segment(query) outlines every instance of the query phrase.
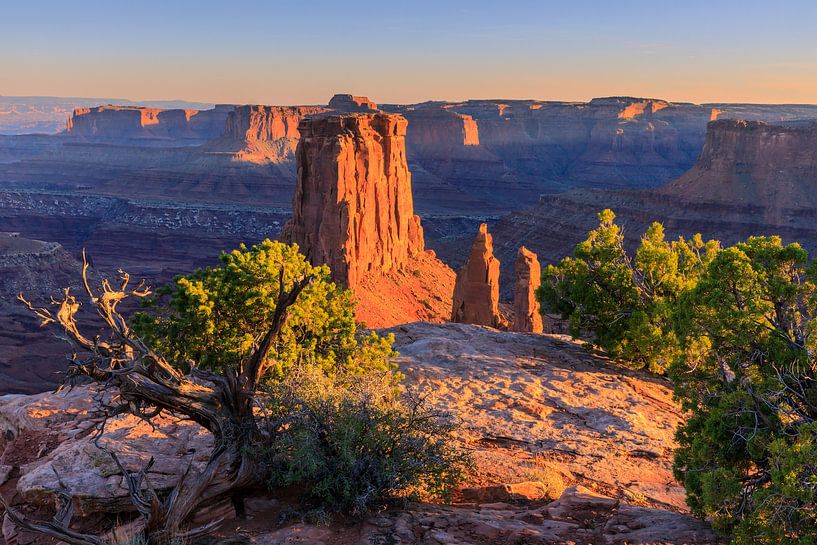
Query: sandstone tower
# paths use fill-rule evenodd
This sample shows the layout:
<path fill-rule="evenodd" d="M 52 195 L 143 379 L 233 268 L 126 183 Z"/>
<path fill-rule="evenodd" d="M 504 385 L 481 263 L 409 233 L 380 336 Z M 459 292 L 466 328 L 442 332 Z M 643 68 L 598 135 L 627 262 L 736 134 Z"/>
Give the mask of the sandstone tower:
<path fill-rule="evenodd" d="M 491 326 L 499 328 L 506 326 L 500 314 L 499 307 L 499 284 L 500 262 L 493 254 L 492 236 L 488 233 L 486 224 L 482 224 L 474 241 L 467 261 L 457 274 L 453 298 L 453 304 L 451 321 L 456 322 Z"/>
<path fill-rule="evenodd" d="M 536 291 L 541 282 L 541 268 L 536 254 L 521 246 L 518 251 L 514 269 L 516 278 L 514 289 L 514 319 L 511 327 L 512 331 L 541 333 L 544 329 L 539 304 L 536 298 Z"/>
<path fill-rule="evenodd" d="M 299 126 L 300 140 L 296 151 L 297 183 L 293 201 L 293 216 L 284 229 L 283 239 L 297 244 L 312 264 L 329 264 L 335 281 L 351 288 L 358 286 L 364 279 L 402 270 L 416 257 L 424 252 L 424 242 L 419 217 L 414 214 L 411 187 L 411 178 L 406 159 L 405 138 L 407 122 L 401 115 L 377 113 L 359 113 L 302 120 Z"/>

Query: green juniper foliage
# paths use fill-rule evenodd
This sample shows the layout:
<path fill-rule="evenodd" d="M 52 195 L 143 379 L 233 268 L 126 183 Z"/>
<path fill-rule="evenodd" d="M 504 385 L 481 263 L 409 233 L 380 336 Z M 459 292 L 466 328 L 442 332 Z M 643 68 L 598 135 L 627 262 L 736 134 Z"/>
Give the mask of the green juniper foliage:
<path fill-rule="evenodd" d="M 270 328 L 280 287 L 282 269 L 284 286 L 312 274 L 315 280 L 298 296 L 278 341 L 268 357 L 266 375 L 254 397 L 258 408 L 255 424 L 267 439 L 252 447 L 258 473 L 272 487 L 291 487 L 301 491 L 305 505 L 322 512 L 361 516 L 396 497 L 421 497 L 425 499 L 446 499 L 464 475 L 470 459 L 453 438 L 457 425 L 448 415 L 432 410 L 406 393 L 394 362 L 393 335 L 360 334 L 354 316 L 352 293 L 331 283 L 328 266 L 315 267 L 308 263 L 297 247 L 267 240 L 250 248 L 243 247 L 219 257 L 223 265 L 176 278 L 173 284 L 163 289 L 133 321 L 133 328 L 153 349 L 181 368 L 194 365 L 222 374 L 234 373 Z"/>
<path fill-rule="evenodd" d="M 676 477 L 685 484 L 689 505 L 697 515 L 710 517 L 717 530 L 734 536 L 737 544 L 811 544 L 817 541 L 817 343 L 815 336 L 817 303 L 814 281 L 817 268 L 798 244 L 783 245 L 779 237 L 755 237 L 722 251 L 712 262 L 695 287 L 680 299 L 676 315 L 678 334 L 684 354 L 670 370 L 679 396 L 691 418 L 679 429 L 675 465 Z"/>
<path fill-rule="evenodd" d="M 271 352 L 270 379 L 280 379 L 294 363 L 305 360 L 331 373 L 340 369 L 362 371 L 392 369 L 391 337 L 382 338 L 375 334 L 359 335 L 354 316 L 354 302 L 350 292 L 332 284 L 327 266 L 313 267 L 298 250 L 297 246 L 266 240 L 248 249 L 244 246 L 220 256 L 221 267 L 200 269 L 190 274 L 178 277 L 170 286 L 157 290 L 157 296 L 148 302 L 148 308 L 133 319 L 133 327 L 155 350 L 180 365 L 190 362 L 211 370 L 222 371 L 227 367 L 236 367 L 269 328 L 275 308 L 279 287 L 279 274 L 283 266 L 285 285 L 290 285 L 293 280 L 311 274 L 315 275 L 315 281 L 305 289 L 291 309 L 281 340 Z"/>
<path fill-rule="evenodd" d="M 666 241 L 662 224 L 654 222 L 643 237 L 633 259 L 625 251 L 623 234 L 612 211 L 604 210 L 599 214 L 600 226 L 590 232 L 587 239 L 575 247 L 573 255 L 546 269 L 538 295 L 543 307 L 559 313 L 569 321 L 571 334 L 576 338 L 590 333 L 595 343 L 622 362 L 663 373 L 677 353 L 677 344 L 671 321 L 672 307 L 680 294 L 694 284 L 701 272 L 718 251 L 718 244 L 713 241 L 705 242 L 698 234 L 688 242 L 682 238 L 672 242 Z"/>
<path fill-rule="evenodd" d="M 817 290 L 817 265 L 798 244 L 784 245 L 779 237 L 756 237 L 724 249 L 695 235 L 691 241 L 666 242 L 661 224 L 652 224 L 631 260 L 624 249 L 622 232 L 608 209 L 599 215 L 600 224 L 570 257 L 545 271 L 540 296 L 544 304 L 569 318 L 573 335 L 589 335 L 612 355 L 628 363 L 669 374 L 689 419 L 678 428 L 674 469 L 676 478 L 686 486 L 688 504 L 695 514 L 709 519 L 720 533 L 732 537 L 735 544 L 817 544 Z"/>
<path fill-rule="evenodd" d="M 364 376 L 339 374 L 329 377 L 309 369 L 297 369 L 289 378 L 271 386 L 265 407 L 271 420 L 283 423 L 262 457 L 270 464 L 269 484 L 274 487 L 305 485 L 302 498 L 307 508 L 327 513 L 341 512 L 357 517 L 384 506 L 389 498 L 448 500 L 455 487 L 464 477 L 471 463 L 469 454 L 460 448 L 453 435 L 458 425 L 449 415 L 430 409 L 421 398 L 393 388 L 390 373 L 370 373 Z"/>

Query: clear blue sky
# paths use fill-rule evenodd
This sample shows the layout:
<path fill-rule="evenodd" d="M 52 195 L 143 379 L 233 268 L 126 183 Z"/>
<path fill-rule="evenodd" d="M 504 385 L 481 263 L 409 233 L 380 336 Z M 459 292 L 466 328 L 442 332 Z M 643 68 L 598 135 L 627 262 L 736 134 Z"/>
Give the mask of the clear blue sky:
<path fill-rule="evenodd" d="M 817 102 L 817 2 L 809 0 L 612 1 L 608 0 L 472 1 L 239 1 L 3 0 L 0 6 L 0 95 L 26 94 L 282 104 L 323 103 L 335 92 L 363 93 L 380 102 L 411 102 L 431 99 L 522 98 L 581 100 L 623 94 L 692 101 Z"/>

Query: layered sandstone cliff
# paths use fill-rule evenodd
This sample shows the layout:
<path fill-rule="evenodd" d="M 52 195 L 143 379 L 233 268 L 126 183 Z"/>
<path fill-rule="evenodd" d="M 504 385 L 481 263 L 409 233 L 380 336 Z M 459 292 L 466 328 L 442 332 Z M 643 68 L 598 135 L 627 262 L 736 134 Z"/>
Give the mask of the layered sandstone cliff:
<path fill-rule="evenodd" d="M 292 160 L 300 135 L 298 128 L 301 121 L 307 117 L 324 113 L 328 109 L 318 106 L 279 106 L 245 105 L 236 107 L 228 114 L 222 137 L 208 146 L 208 149 L 217 149 L 221 151 L 234 151 L 236 160 L 259 164 L 272 163 L 277 164 Z"/>
<path fill-rule="evenodd" d="M 429 157 L 449 157 L 467 148 L 479 146 L 479 132 L 477 123 L 470 115 L 460 114 L 447 108 L 439 107 L 408 109 L 403 113 L 409 122 L 409 128 L 407 132 L 407 145 L 410 153 L 424 158 Z"/>
<path fill-rule="evenodd" d="M 335 280 L 353 289 L 364 276 L 403 269 L 410 260 L 425 249 L 419 218 L 413 212 L 410 175 L 405 156 L 405 142 L 406 120 L 398 115 L 376 114 L 361 114 L 309 120 L 300 125 L 301 139 L 297 152 L 298 175 L 293 203 L 293 218 L 286 228 L 288 239 L 298 244 L 313 264 L 329 264 Z"/>
<path fill-rule="evenodd" d="M 726 119 L 712 122 L 709 126 L 705 142 L 699 158 L 694 167 L 677 180 L 662 188 L 661 193 L 695 201 L 749 205 L 763 208 L 767 215 L 775 216 L 785 210 L 817 208 L 817 123 L 813 122 L 772 125 L 761 122 Z"/>
<path fill-rule="evenodd" d="M 514 314 L 511 331 L 541 333 L 544 329 L 539 304 L 536 298 L 536 291 L 541 283 L 541 268 L 536 254 L 521 245 L 518 251 L 514 267 L 516 279 L 514 290 Z"/>
<path fill-rule="evenodd" d="M 817 165 L 817 125 L 813 122 L 789 122 L 784 125 L 773 125 L 760 122 L 723 119 L 709 123 L 705 144 L 694 167 L 679 178 L 656 190 L 577 190 L 558 195 L 544 195 L 536 205 L 507 215 L 495 225 L 495 234 L 503 240 L 515 240 L 534 250 L 545 263 L 553 263 L 570 254 L 573 248 L 597 223 L 597 212 L 609 207 L 616 212 L 617 222 L 623 226 L 628 248 L 634 248 L 652 221 L 662 221 L 670 238 L 700 233 L 706 238 L 718 239 L 726 246 L 756 235 L 779 235 L 787 242 L 798 242 L 811 253 L 817 251 Z M 510 258 L 515 248 L 503 246 L 496 251 L 501 260 Z"/>
<path fill-rule="evenodd" d="M 364 314 L 368 312 L 372 323 L 398 323 L 404 316 L 369 307 L 388 307 L 390 294 L 409 306 L 424 301 L 424 316 L 441 318 L 443 305 L 450 301 L 453 273 L 433 256 L 425 254 L 423 234 L 419 216 L 414 214 L 410 172 L 407 165 L 405 146 L 406 120 L 400 115 L 373 113 L 322 117 L 303 120 L 299 127 L 301 138 L 296 152 L 297 176 L 292 218 L 284 228 L 283 238 L 298 245 L 311 263 L 329 265 L 335 281 L 355 291 L 361 301 L 372 303 L 362 305 Z M 410 275 L 420 284 L 413 286 L 387 283 L 399 275 Z M 422 294 L 430 289 L 434 293 L 433 304 Z"/>
<path fill-rule="evenodd" d="M 223 132 L 225 121 L 233 106 L 219 105 L 209 110 L 146 108 L 148 107 L 106 105 L 86 108 L 76 108 L 67 122 L 66 131 L 69 136 L 96 141 L 112 141 L 116 142 L 134 139 L 160 139 L 205 141 L 217 137 Z"/>
<path fill-rule="evenodd" d="M 499 287 L 500 261 L 493 256 L 493 241 L 486 224 L 482 224 L 473 242 L 470 254 L 466 262 L 457 274 L 453 298 L 451 321 L 461 323 L 492 326 L 498 328 L 507 326 L 500 313 L 499 308 Z"/>

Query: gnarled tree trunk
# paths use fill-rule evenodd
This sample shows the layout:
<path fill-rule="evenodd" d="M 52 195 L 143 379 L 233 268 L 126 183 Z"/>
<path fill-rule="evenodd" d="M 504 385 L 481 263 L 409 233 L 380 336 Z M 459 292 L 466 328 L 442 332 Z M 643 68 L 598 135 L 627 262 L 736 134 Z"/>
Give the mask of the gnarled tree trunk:
<path fill-rule="evenodd" d="M 236 368 L 218 374 L 192 366 L 188 373 L 184 373 L 153 351 L 132 332 L 116 306 L 129 297 L 145 297 L 151 292 L 142 285 L 129 289 L 129 275 L 121 272 L 121 283 L 116 289 L 106 280 L 102 282 L 102 292 L 97 296 L 88 281 L 88 264 L 83 253 L 83 280 L 86 294 L 111 333 L 109 339 L 89 338 L 82 334 L 75 319 L 79 304 L 66 288 L 61 300 L 51 301 L 55 310 L 35 306 L 20 295 L 20 300 L 42 320 L 43 325 L 55 324 L 62 328 L 65 339 L 74 346 L 75 352 L 66 376 L 66 384 L 83 376 L 119 392 L 120 405 L 106 408 L 109 415 L 130 413 L 148 420 L 166 411 L 186 417 L 199 424 L 214 435 L 214 448 L 206 466 L 201 471 L 190 465 L 168 497 L 160 499 L 145 478 L 152 461 L 139 472 L 133 473 L 124 468 L 114 453 L 110 453 L 123 474 L 133 503 L 144 519 L 143 533 L 149 544 L 163 545 L 177 539 L 190 540 L 213 531 L 222 521 L 216 519 L 196 528 L 190 523 L 193 516 L 203 507 L 231 499 L 232 494 L 254 483 L 257 467 L 249 453 L 268 433 L 260 428 L 253 412 L 255 395 L 268 367 L 268 356 L 287 319 L 288 311 L 300 294 L 314 280 L 311 276 L 300 279 L 285 289 L 283 267 L 279 274 L 280 291 L 269 331 L 257 342 L 252 354 Z M 98 536 L 76 532 L 70 528 L 72 510 L 70 497 L 62 494 L 63 507 L 51 522 L 29 520 L 0 498 L 10 520 L 22 528 L 43 533 L 74 545 L 101 545 L 105 542 Z"/>

